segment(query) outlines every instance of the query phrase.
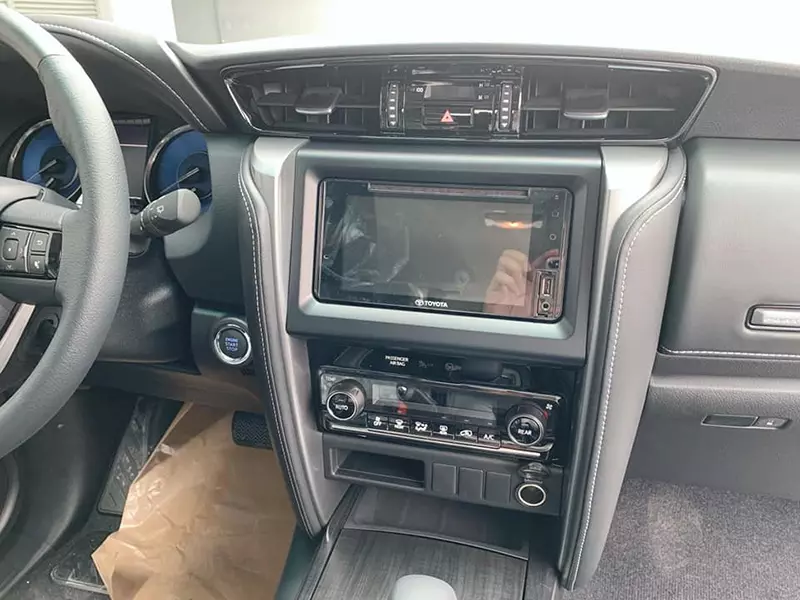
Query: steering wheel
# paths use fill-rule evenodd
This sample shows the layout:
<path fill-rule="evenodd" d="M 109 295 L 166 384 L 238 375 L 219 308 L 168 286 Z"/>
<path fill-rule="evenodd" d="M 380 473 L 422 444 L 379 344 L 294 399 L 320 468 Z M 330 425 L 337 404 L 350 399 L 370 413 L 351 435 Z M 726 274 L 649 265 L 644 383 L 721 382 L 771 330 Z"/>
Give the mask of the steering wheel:
<path fill-rule="evenodd" d="M 16 310 L 32 312 L 32 305 L 61 306 L 61 317 L 53 339 L 29 377 L 0 408 L 0 458 L 17 448 L 57 414 L 81 383 L 100 352 L 118 306 L 127 267 L 129 239 L 129 205 L 127 179 L 122 153 L 113 123 L 100 96 L 86 72 L 58 40 L 33 21 L 0 4 L 0 41 L 18 53 L 37 73 L 45 91 L 49 113 L 58 136 L 78 166 L 84 199 L 80 209 L 51 190 L 25 182 L 0 177 L 0 294 L 20 303 Z M 15 317 L 0 339 L 0 356 L 10 356 L 21 336 L 11 335 Z"/>

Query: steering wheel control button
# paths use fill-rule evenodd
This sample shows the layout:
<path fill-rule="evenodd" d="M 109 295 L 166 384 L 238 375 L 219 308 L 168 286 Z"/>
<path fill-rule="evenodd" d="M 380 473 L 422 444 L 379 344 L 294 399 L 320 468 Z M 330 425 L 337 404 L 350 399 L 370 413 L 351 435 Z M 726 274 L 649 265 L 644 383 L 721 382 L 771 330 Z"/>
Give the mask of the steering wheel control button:
<path fill-rule="evenodd" d="M 2 241 L 2 252 L 0 258 L 0 272 L 5 273 L 25 273 L 24 247 L 27 242 L 30 233 L 29 231 L 11 227 L 5 226 L 0 229 L 0 238 Z"/>
<path fill-rule="evenodd" d="M 219 360 L 227 365 L 238 366 L 246 364 L 252 356 L 252 345 L 246 324 L 242 319 L 228 318 L 221 321 L 216 328 L 212 343 L 212 347 Z"/>
<path fill-rule="evenodd" d="M 3 241 L 2 254 L 2 258 L 5 260 L 16 260 L 19 254 L 19 240 L 10 238 Z"/>
<path fill-rule="evenodd" d="M 38 255 L 31 255 L 28 260 L 28 268 L 27 272 L 31 275 L 40 276 L 45 275 L 46 271 L 46 267 L 45 264 L 46 260 L 44 256 Z"/>
<path fill-rule="evenodd" d="M 32 254 L 37 254 L 42 255 L 46 254 L 50 237 L 48 233 L 42 232 L 33 232 L 29 247 L 29 252 Z"/>
<path fill-rule="evenodd" d="M 542 506 L 545 502 L 547 498 L 547 493 L 544 487 L 536 483 L 523 483 L 516 488 L 515 495 L 518 502 L 524 506 L 531 508 Z"/>

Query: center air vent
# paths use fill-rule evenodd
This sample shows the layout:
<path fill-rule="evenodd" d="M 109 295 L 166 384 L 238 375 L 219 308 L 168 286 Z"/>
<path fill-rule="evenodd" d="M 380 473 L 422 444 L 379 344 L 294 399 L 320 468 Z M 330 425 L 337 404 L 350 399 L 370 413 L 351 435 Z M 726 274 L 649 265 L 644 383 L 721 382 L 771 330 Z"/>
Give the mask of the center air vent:
<path fill-rule="evenodd" d="M 688 128 L 714 84 L 715 71 L 701 66 L 573 58 L 535 57 L 529 58 L 416 56 L 397 59 L 374 57 L 355 59 L 334 59 L 326 64 L 284 64 L 229 69 L 224 80 L 240 112 L 256 131 L 310 136 L 375 137 L 510 142 L 660 142 L 674 141 Z"/>
<path fill-rule="evenodd" d="M 264 131 L 276 131 L 362 135 L 376 133 L 380 127 L 380 112 L 381 70 L 379 66 L 340 65 L 336 66 L 307 66 L 287 67 L 238 73 L 227 78 L 228 88 L 254 128 Z"/>
<path fill-rule="evenodd" d="M 555 64 L 529 65 L 523 84 L 523 99 L 520 131 L 521 137 L 529 139 L 666 140 L 674 138 L 680 132 L 702 100 L 712 80 L 711 71 L 676 68 L 646 68 L 609 64 Z"/>

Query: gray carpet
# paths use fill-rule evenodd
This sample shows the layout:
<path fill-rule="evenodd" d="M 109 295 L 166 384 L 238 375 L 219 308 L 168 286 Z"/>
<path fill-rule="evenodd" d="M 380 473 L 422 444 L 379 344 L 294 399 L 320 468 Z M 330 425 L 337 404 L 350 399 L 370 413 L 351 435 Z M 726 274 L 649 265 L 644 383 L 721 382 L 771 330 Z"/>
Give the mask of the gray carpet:
<path fill-rule="evenodd" d="M 800 599 L 800 503 L 777 499 L 637 480 L 629 480 L 624 487 L 606 548 L 595 578 L 589 588 L 564 594 L 564 600 L 713 600 L 765 600 Z"/>

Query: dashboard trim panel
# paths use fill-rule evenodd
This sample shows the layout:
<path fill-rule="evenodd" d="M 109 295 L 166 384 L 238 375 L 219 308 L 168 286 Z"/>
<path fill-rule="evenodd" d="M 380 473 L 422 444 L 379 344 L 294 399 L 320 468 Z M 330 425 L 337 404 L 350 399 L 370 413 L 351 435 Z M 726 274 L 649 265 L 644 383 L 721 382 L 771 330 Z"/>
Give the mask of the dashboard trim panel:
<path fill-rule="evenodd" d="M 589 360 L 578 404 L 574 461 L 568 488 L 568 503 L 562 549 L 559 561 L 565 588 L 572 589 L 588 583 L 597 567 L 609 529 L 640 419 L 655 357 L 683 195 L 686 161 L 681 150 L 673 150 L 659 182 L 650 190 L 646 190 L 645 170 L 631 180 L 630 198 L 644 194 L 616 219 L 604 219 L 605 227 L 612 230 L 601 238 L 611 242 L 599 252 L 603 270 L 598 270 L 596 282 Z M 609 155 L 605 165 L 607 172 L 614 168 L 623 174 L 628 166 L 619 154 L 615 160 Z M 611 192 L 620 188 L 624 178 L 607 176 L 615 187 L 606 190 L 606 207 Z M 660 175 L 662 163 L 658 161 L 651 164 L 651 178 Z M 623 311 L 623 306 L 637 308 Z"/>
<path fill-rule="evenodd" d="M 324 474 L 322 434 L 317 428 L 311 397 L 311 382 L 306 345 L 302 340 L 289 336 L 285 326 L 289 282 L 296 155 L 305 142 L 293 139 L 263 138 L 258 140 L 245 155 L 240 170 L 239 184 L 243 200 L 240 210 L 239 229 L 247 314 L 254 345 L 254 359 L 267 400 L 267 421 L 297 510 L 300 524 L 311 537 L 325 528 L 347 488 L 345 484 L 325 480 Z"/>

